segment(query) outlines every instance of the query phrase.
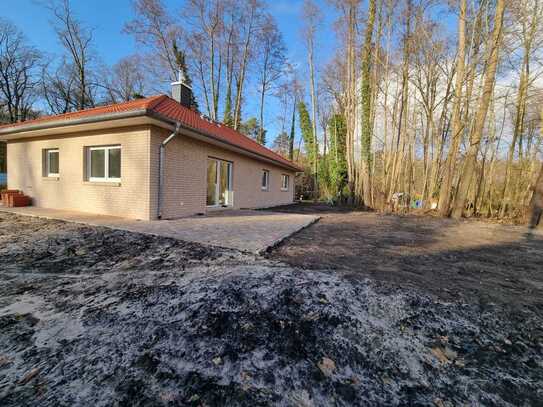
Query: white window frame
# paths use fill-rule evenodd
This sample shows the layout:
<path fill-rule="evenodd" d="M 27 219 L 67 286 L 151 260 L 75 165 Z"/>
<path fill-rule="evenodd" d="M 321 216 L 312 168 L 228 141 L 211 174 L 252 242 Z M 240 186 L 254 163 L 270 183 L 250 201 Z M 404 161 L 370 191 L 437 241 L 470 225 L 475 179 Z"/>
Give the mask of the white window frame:
<path fill-rule="evenodd" d="M 263 175 L 266 174 L 266 185 L 262 185 L 262 176 L 261 177 L 261 190 L 263 191 L 267 191 L 269 190 L 270 180 L 270 174 L 269 170 L 263 169 L 262 171 L 262 175 Z"/>
<path fill-rule="evenodd" d="M 282 174 L 281 183 L 281 190 L 284 191 L 288 191 L 289 189 L 290 182 L 290 178 L 288 174 Z M 285 184 L 285 180 L 286 182 L 286 187 Z"/>
<path fill-rule="evenodd" d="M 119 183 L 121 182 L 121 178 L 110 178 L 108 174 L 109 174 L 109 150 L 113 150 L 116 149 L 121 150 L 121 176 L 122 178 L 122 149 L 120 145 L 113 145 L 109 146 L 103 146 L 87 147 L 87 167 L 88 181 L 93 182 L 104 182 Z M 91 151 L 104 150 L 104 177 L 91 177 Z"/>
<path fill-rule="evenodd" d="M 60 156 L 59 149 L 57 148 L 53 148 L 49 149 L 46 149 L 46 155 L 45 153 L 46 163 L 46 177 L 51 178 L 59 178 L 60 168 Z M 50 172 L 50 153 L 57 153 L 59 158 L 58 161 L 59 168 L 57 173 L 54 173 Z"/>

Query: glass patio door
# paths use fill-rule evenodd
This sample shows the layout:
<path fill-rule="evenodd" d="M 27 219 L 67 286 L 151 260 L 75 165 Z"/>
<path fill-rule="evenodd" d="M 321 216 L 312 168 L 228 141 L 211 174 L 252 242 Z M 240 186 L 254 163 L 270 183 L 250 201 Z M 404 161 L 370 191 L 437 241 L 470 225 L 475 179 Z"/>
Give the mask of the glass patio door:
<path fill-rule="evenodd" d="M 210 158 L 208 158 L 207 165 L 207 206 L 228 206 L 232 204 L 231 200 L 232 190 L 231 186 L 232 168 L 232 163 L 226 161 Z"/>

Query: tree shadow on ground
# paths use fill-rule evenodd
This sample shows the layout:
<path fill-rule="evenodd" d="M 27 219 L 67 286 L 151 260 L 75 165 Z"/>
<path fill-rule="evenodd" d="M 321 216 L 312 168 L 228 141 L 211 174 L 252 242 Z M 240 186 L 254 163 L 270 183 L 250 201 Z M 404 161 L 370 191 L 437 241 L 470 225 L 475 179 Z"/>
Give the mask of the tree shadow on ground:
<path fill-rule="evenodd" d="M 521 233 L 521 229 L 476 222 L 467 222 L 416 216 L 385 216 L 366 213 L 342 213 L 323 218 L 319 223 L 291 237 L 269 255 L 272 259 L 279 260 L 307 269 L 328 270 L 341 273 L 348 279 L 369 278 L 394 284 L 403 287 L 408 286 L 436 296 L 445 301 L 459 301 L 471 303 L 496 303 L 519 307 L 526 306 L 543 308 L 543 239 L 539 234 Z"/>

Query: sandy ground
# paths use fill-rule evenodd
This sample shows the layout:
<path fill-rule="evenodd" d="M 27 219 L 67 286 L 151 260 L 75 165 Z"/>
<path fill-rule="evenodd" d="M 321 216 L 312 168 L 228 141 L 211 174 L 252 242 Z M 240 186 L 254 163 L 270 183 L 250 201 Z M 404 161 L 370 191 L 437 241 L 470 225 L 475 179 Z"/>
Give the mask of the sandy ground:
<path fill-rule="evenodd" d="M 122 405 L 127 406 L 328 406 L 332 405 L 433 406 L 543 406 L 543 350 L 542 279 L 543 243 L 538 235 L 522 237 L 522 230 L 477 224 L 343 212 L 333 213 L 310 208 L 325 215 L 321 221 L 270 253 L 267 258 L 170 239 L 0 213 L 0 406 Z M 345 247 L 341 246 L 339 231 L 345 235 Z"/>

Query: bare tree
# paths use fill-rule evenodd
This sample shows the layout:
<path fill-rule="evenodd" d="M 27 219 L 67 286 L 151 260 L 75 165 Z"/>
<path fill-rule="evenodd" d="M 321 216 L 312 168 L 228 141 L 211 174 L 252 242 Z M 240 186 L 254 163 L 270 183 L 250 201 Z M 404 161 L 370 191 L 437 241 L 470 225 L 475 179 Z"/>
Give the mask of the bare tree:
<path fill-rule="evenodd" d="M 225 65 L 225 78 L 226 82 L 225 101 L 223 119 L 223 123 L 230 127 L 234 127 L 234 120 L 233 111 L 234 107 L 232 98 L 234 90 L 234 79 L 236 71 L 237 62 L 240 57 L 240 34 L 239 27 L 240 23 L 239 18 L 240 17 L 239 8 L 230 3 L 226 8 L 227 12 L 224 23 L 222 52 Z"/>
<path fill-rule="evenodd" d="M 41 57 L 40 53 L 34 48 L 26 44 L 24 36 L 14 25 L 7 21 L 0 19 L 0 108 L 6 112 L 6 119 L 10 123 L 26 120 L 31 112 L 32 107 L 37 95 L 37 81 L 35 76 Z"/>
<path fill-rule="evenodd" d="M 312 109 L 313 142 L 314 154 L 314 166 L 313 170 L 315 182 L 315 193 L 318 197 L 318 163 L 319 145 L 317 135 L 317 111 L 318 107 L 316 85 L 315 86 L 316 79 L 314 57 L 316 32 L 319 26 L 322 22 L 322 15 L 320 10 L 312 0 L 304 0 L 303 11 L 303 15 L 305 23 L 303 30 L 304 39 L 306 43 L 309 71 L 310 93 Z"/>
<path fill-rule="evenodd" d="M 225 12 L 225 0 L 188 0 L 183 11 L 184 18 L 190 28 L 190 34 L 192 37 L 191 46 L 192 52 L 199 66 L 201 84 L 205 95 L 206 105 L 209 117 L 214 120 L 218 120 L 219 106 L 220 99 L 223 63 L 223 54 L 221 50 L 223 36 Z"/>
<path fill-rule="evenodd" d="M 259 0 L 248 0 L 245 7 L 240 9 L 242 13 L 239 19 L 240 23 L 239 28 L 239 38 L 241 39 L 239 64 L 237 66 L 235 75 L 236 79 L 236 93 L 234 113 L 234 129 L 238 129 L 242 120 L 241 115 L 244 90 L 249 63 L 254 54 L 253 46 L 254 44 L 254 34 L 258 31 L 261 21 L 263 7 Z"/>
<path fill-rule="evenodd" d="M 56 114 L 66 113 L 75 109 L 75 103 L 77 91 L 77 79 L 74 70 L 64 59 L 56 69 L 51 69 L 52 61 L 44 66 L 40 79 L 41 90 L 43 98 L 47 105 L 50 112 Z"/>
<path fill-rule="evenodd" d="M 498 0 L 496 7 L 493 31 L 491 37 L 488 42 L 488 55 L 482 91 L 472 131 L 470 135 L 470 144 L 466 156 L 452 214 L 453 217 L 458 218 L 462 216 L 468 193 L 474 175 L 477 157 L 479 152 L 480 144 L 490 101 L 494 87 L 496 74 L 499 58 L 499 51 L 502 44 L 503 26 L 503 18 L 506 4 L 505 0 Z"/>
<path fill-rule="evenodd" d="M 63 64 L 66 70 L 73 70 L 73 74 L 66 79 L 70 82 L 75 76 L 76 84 L 76 91 L 72 94 L 73 99 L 68 103 L 78 110 L 95 106 L 95 96 L 94 91 L 92 65 L 94 58 L 92 47 L 93 35 L 92 30 L 84 26 L 82 22 L 77 19 L 72 10 L 70 0 L 61 0 L 57 1 L 53 1 L 49 4 L 49 8 L 52 13 L 54 18 L 52 23 L 58 39 L 66 52 L 64 57 Z"/>
<path fill-rule="evenodd" d="M 161 0 L 133 0 L 133 6 L 135 17 L 133 20 L 125 24 L 123 31 L 134 36 L 138 44 L 143 45 L 148 56 L 146 59 L 147 66 L 158 80 L 158 86 L 164 83 L 176 80 L 178 68 L 176 63 L 173 45 L 180 39 L 182 32 L 181 28 L 171 16 L 171 14 L 166 8 Z"/>
<path fill-rule="evenodd" d="M 458 41 L 456 61 L 456 71 L 455 96 L 453 105 L 452 124 L 452 139 L 445 166 L 442 184 L 440 189 L 439 206 L 440 213 L 446 217 L 449 213 L 451 195 L 452 181 L 456 164 L 458 152 L 464 129 L 464 125 L 461 117 L 462 99 L 465 73 L 466 23 L 467 0 L 460 0 L 460 10 L 458 22 Z"/>
<path fill-rule="evenodd" d="M 259 137 L 256 140 L 263 145 L 264 140 L 263 135 L 264 119 L 265 97 L 277 80 L 285 73 L 286 63 L 286 50 L 281 33 L 272 17 L 268 15 L 265 20 L 259 33 L 257 42 L 259 51 L 257 62 L 259 89 L 260 87 L 260 122 L 261 124 Z"/>
<path fill-rule="evenodd" d="M 540 23 L 542 9 L 539 0 L 534 0 L 523 4 L 517 4 L 511 8 L 514 21 L 519 25 L 518 36 L 523 55 L 522 56 L 521 68 L 518 87 L 514 123 L 514 129 L 512 138 L 507 157 L 505 180 L 501 193 L 503 204 L 501 210 L 501 217 L 505 216 L 510 208 L 514 199 L 512 195 L 511 186 L 513 160 L 517 145 L 517 143 L 521 143 L 521 138 L 524 132 L 528 94 L 528 90 L 531 78 L 530 78 L 534 44 Z"/>
<path fill-rule="evenodd" d="M 133 56 L 124 57 L 111 68 L 107 81 L 104 86 L 106 87 L 108 97 L 108 101 L 114 103 L 128 101 L 138 97 L 144 97 L 146 86 L 146 77 L 140 55 L 131 55 Z"/>

